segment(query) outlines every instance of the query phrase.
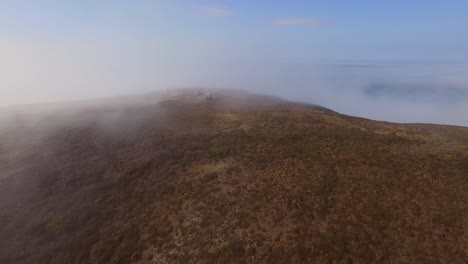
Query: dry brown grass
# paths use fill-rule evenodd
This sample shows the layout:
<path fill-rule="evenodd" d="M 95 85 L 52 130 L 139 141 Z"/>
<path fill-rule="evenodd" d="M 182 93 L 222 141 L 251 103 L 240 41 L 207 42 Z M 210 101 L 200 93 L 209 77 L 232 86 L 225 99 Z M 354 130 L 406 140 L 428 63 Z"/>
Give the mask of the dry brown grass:
<path fill-rule="evenodd" d="M 0 263 L 465 263 L 467 258 L 466 214 L 468 181 L 468 129 L 448 126 L 386 123 L 345 116 L 321 109 L 267 98 L 221 95 L 218 101 L 191 100 L 191 95 L 176 94 L 156 107 L 146 104 L 132 109 L 124 118 L 144 112 L 146 117 L 134 132 L 109 136 L 108 132 L 91 122 L 63 127 L 47 134 L 40 143 L 13 150 L 6 147 L 6 140 L 32 133 L 36 131 L 5 131 L 0 142 L 0 221 Z M 242 98 L 242 108 L 235 105 Z"/>

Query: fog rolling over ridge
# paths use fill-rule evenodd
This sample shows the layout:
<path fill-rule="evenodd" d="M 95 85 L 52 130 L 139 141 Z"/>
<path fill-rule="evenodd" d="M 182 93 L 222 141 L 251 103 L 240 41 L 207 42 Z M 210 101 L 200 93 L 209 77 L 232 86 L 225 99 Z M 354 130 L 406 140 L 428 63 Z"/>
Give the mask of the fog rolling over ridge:
<path fill-rule="evenodd" d="M 220 0 L 83 0 L 0 0 L 0 239 L 0 264 L 75 263 L 382 263 L 468 263 L 466 222 L 468 215 L 468 93 L 468 0 L 385 1 L 365 0 L 348 1 L 270 0 L 246 1 Z"/>
<path fill-rule="evenodd" d="M 346 114 L 387 121 L 436 123 L 468 126 L 468 110 L 468 34 L 466 24 L 467 2 L 456 0 L 449 2 L 434 1 L 397 3 L 364 1 L 335 4 L 300 1 L 293 3 L 264 1 L 260 3 L 219 1 L 208 3 L 204 1 L 87 1 L 84 5 L 73 1 L 33 1 L 29 2 L 2 0 L 0 6 L 0 107 L 7 105 L 79 100 L 136 94 L 173 88 L 191 88 L 196 87 L 237 89 L 278 96 L 288 99 L 315 103 Z"/>
<path fill-rule="evenodd" d="M 468 112 L 468 79 L 466 75 L 468 68 L 468 64 L 358 64 L 354 63 L 338 64 L 317 64 L 293 61 L 285 61 L 281 63 L 247 64 L 242 71 L 235 69 L 226 74 L 226 79 L 232 81 L 220 81 L 221 86 L 247 87 L 258 92 L 277 95 L 287 99 L 315 103 L 345 114 L 358 116 L 386 121 L 416 123 L 435 123 L 468 126 L 468 117 L 462 113 Z"/>
<path fill-rule="evenodd" d="M 0 62 L 0 68 L 4 74 L 0 81 L 0 106 L 22 104 L 80 100 L 137 94 L 174 88 L 186 88 L 201 87 L 210 89 L 219 88 L 237 89 L 278 96 L 290 100 L 308 102 L 324 106 L 345 114 L 386 121 L 416 123 L 433 123 L 468 126 L 468 116 L 464 114 L 468 112 L 468 64 L 454 63 L 419 63 L 415 64 L 393 63 L 317 63 L 311 60 L 287 59 L 273 59 L 262 61 L 254 58 L 246 59 L 207 59 L 190 57 L 168 60 L 147 51 L 132 50 L 118 54 L 114 51 L 101 52 L 103 48 L 85 50 L 78 48 L 71 52 L 59 47 L 54 50 L 44 47 L 31 47 L 22 51 L 20 46 L 11 47 L 18 52 L 7 54 L 10 59 Z"/>

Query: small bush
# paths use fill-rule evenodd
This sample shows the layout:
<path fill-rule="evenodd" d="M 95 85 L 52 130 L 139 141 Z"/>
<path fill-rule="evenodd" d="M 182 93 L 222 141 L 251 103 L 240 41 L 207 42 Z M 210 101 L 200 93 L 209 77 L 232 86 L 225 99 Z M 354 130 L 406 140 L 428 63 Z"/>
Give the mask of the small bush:
<path fill-rule="evenodd" d="M 50 214 L 48 217 L 48 218 L 46 226 L 47 230 L 55 234 L 57 234 L 61 232 L 63 227 L 63 218 L 61 215 L 55 214 Z"/>
<path fill-rule="evenodd" d="M 38 235 L 43 233 L 47 233 L 58 234 L 63 230 L 63 218 L 61 215 L 54 213 L 50 213 L 35 220 L 29 223 L 25 226 L 25 231 L 30 234 L 33 234 Z"/>
<path fill-rule="evenodd" d="M 230 148 L 226 146 L 215 146 L 210 149 L 210 153 L 216 156 L 224 156 L 230 153 Z"/>

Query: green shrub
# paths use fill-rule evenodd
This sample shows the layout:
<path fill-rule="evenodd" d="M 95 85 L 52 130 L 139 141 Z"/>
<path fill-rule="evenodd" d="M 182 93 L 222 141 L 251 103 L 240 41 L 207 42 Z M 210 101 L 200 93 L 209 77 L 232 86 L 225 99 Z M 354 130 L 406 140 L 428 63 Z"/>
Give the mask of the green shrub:
<path fill-rule="evenodd" d="M 55 234 L 57 234 L 61 232 L 63 227 L 63 217 L 60 215 L 53 213 L 48 216 L 48 217 L 46 226 L 47 230 Z"/>
<path fill-rule="evenodd" d="M 40 234 L 45 232 L 49 233 L 58 234 L 62 231 L 63 227 L 63 217 L 60 215 L 56 213 L 50 213 L 46 215 L 45 215 L 30 222 L 25 226 L 25 231 L 30 234 Z"/>
<path fill-rule="evenodd" d="M 215 146 L 210 149 L 210 153 L 216 156 L 224 156 L 230 153 L 230 148 L 226 146 Z"/>

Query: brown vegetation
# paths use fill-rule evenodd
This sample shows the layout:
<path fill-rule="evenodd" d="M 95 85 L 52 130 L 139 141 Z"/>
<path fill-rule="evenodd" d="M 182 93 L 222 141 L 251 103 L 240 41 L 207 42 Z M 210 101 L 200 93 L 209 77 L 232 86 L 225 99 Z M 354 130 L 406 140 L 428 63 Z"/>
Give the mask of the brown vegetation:
<path fill-rule="evenodd" d="M 231 93 L 216 95 L 219 100 L 207 102 L 192 92 L 167 98 L 160 102 L 129 105 L 120 109 L 118 119 L 110 125 L 93 119 L 96 115 L 105 120 L 112 108 L 88 110 L 87 118 L 51 126 L 58 119 L 76 119 L 74 115 L 52 116 L 26 128 L 20 125 L 1 131 L 0 147 L 0 263 L 466 263 L 468 238 L 466 234 L 468 175 L 468 128 L 432 125 L 386 123 L 341 115 L 323 108 L 287 102 L 271 98 Z"/>

